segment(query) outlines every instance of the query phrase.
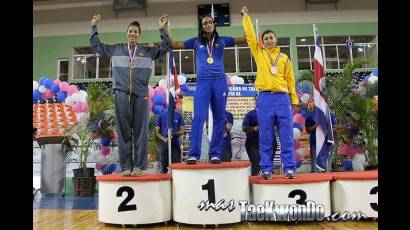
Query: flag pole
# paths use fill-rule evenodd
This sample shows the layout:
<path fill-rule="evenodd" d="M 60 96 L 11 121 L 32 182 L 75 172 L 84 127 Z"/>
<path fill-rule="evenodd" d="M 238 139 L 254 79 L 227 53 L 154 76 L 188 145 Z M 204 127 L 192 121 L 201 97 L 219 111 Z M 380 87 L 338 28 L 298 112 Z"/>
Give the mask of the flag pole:
<path fill-rule="evenodd" d="M 169 65 L 170 67 L 169 57 L 170 55 L 168 51 L 167 55 L 166 62 L 167 69 L 166 67 L 166 76 L 168 76 L 167 87 L 167 94 L 166 98 L 168 106 L 172 106 L 170 104 L 170 93 L 171 81 L 170 70 Z M 172 127 L 168 127 L 167 134 L 168 154 L 168 165 L 172 164 L 171 163 L 172 146 L 171 145 L 171 131 Z M 171 170 L 168 170 L 168 172 L 169 174 Z M 168 114 L 167 112 L 168 116 L 171 116 Z M 168 125 L 168 120 L 167 123 Z"/>

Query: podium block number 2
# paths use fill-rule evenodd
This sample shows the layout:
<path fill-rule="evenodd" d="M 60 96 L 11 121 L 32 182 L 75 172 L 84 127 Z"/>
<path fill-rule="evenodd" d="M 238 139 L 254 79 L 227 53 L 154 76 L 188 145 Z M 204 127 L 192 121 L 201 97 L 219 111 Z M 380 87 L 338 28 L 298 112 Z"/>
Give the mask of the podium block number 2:
<path fill-rule="evenodd" d="M 202 185 L 202 190 L 207 190 L 208 192 L 208 199 L 209 203 L 211 203 L 215 204 L 216 202 L 215 194 L 215 190 L 214 179 L 209 179 L 207 184 Z"/>
<path fill-rule="evenodd" d="M 136 204 L 130 205 L 127 203 L 131 200 L 132 200 L 135 194 L 133 189 L 131 187 L 127 186 L 123 186 L 118 189 L 116 195 L 118 197 L 122 197 L 122 195 L 125 191 L 127 194 L 127 195 L 125 199 L 121 203 L 118 208 L 118 212 L 130 211 L 137 210 L 137 208 Z"/>

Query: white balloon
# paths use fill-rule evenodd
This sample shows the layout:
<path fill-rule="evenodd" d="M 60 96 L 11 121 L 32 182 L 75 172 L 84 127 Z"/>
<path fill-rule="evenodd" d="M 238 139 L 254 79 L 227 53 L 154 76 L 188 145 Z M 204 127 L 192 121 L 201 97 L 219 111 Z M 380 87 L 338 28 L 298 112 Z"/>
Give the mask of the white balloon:
<path fill-rule="evenodd" d="M 71 96 L 67 96 L 65 100 L 65 104 L 69 106 L 72 106 L 74 103 Z"/>
<path fill-rule="evenodd" d="M 238 76 L 234 75 L 235 76 L 232 76 L 231 80 L 232 84 L 239 84 L 239 80 L 240 81 Z"/>
<path fill-rule="evenodd" d="M 237 81 L 239 82 L 236 84 L 244 84 L 244 79 L 240 77 L 239 76 Z"/>
<path fill-rule="evenodd" d="M 293 135 L 294 133 L 293 138 L 295 139 L 299 139 L 301 135 L 301 133 L 299 129 L 297 128 L 293 128 Z"/>
<path fill-rule="evenodd" d="M 159 86 L 163 87 L 165 90 L 167 88 L 167 84 L 165 79 L 161 79 L 158 84 L 159 84 Z"/>
<path fill-rule="evenodd" d="M 33 81 L 33 90 L 34 90 L 38 89 L 39 85 L 40 84 L 36 81 Z"/>
<path fill-rule="evenodd" d="M 44 93 L 48 90 L 45 86 L 41 85 L 38 87 L 38 91 L 41 93 Z"/>
<path fill-rule="evenodd" d="M 86 123 L 89 118 L 89 113 L 87 112 L 79 112 L 81 113 L 77 113 L 77 121 L 80 123 Z"/>
<path fill-rule="evenodd" d="M 370 77 L 369 76 L 368 82 L 371 84 L 373 84 L 377 82 L 378 81 L 378 77 L 373 75 Z"/>
<path fill-rule="evenodd" d="M 179 85 L 182 85 L 186 83 L 186 77 L 183 75 L 178 75 L 178 81 Z"/>
<path fill-rule="evenodd" d="M 86 103 L 87 103 L 87 101 L 88 95 L 86 91 L 82 90 L 81 89 L 78 93 L 79 97 L 79 102 Z"/>
<path fill-rule="evenodd" d="M 309 94 L 303 93 L 300 99 L 302 103 L 306 103 L 305 104 L 309 102 L 310 97 Z"/>
<path fill-rule="evenodd" d="M 78 92 L 71 95 L 71 96 L 73 103 L 81 102 L 80 101 L 80 95 Z"/>
<path fill-rule="evenodd" d="M 109 161 L 107 157 L 101 154 L 97 157 L 96 162 L 97 164 L 102 165 L 106 165 Z"/>

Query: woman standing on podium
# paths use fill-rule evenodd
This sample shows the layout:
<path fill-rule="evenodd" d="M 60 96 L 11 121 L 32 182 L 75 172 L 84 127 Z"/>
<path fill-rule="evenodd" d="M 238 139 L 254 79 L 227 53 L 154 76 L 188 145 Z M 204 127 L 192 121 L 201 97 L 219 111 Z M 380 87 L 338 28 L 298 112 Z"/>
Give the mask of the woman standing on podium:
<path fill-rule="evenodd" d="M 211 163 L 216 164 L 220 164 L 222 154 L 223 138 L 225 127 L 225 111 L 227 99 L 228 89 L 225 71 L 223 62 L 224 48 L 233 46 L 245 42 L 245 37 L 239 37 L 235 38 L 226 36 L 220 36 L 216 30 L 213 17 L 206 15 L 200 21 L 198 36 L 184 41 L 174 41 L 168 30 L 172 49 L 194 49 L 195 53 L 196 67 L 197 72 L 196 87 L 194 95 L 194 115 L 191 132 L 189 157 L 186 162 L 189 164 L 195 164 L 200 159 L 201 153 L 201 142 L 204 122 L 208 119 L 208 114 L 210 104 L 213 116 L 213 131 L 210 146 L 210 155 Z"/>
<path fill-rule="evenodd" d="M 273 168 L 273 152 L 272 148 L 274 140 L 274 125 L 278 130 L 281 147 L 281 160 L 284 165 L 283 169 L 286 178 L 295 178 L 296 162 L 294 154 L 293 131 L 293 118 L 291 105 L 298 105 L 298 100 L 295 89 L 295 81 L 291 62 L 287 55 L 280 52 L 280 48 L 276 47 L 277 38 L 275 34 L 272 30 L 267 30 L 262 33 L 263 44 L 263 48 L 259 47 L 250 17 L 247 8 L 243 7 L 241 12 L 246 39 L 256 63 L 257 67 L 257 74 L 255 83 L 255 87 L 259 90 L 259 94 L 257 102 L 257 113 L 259 128 L 259 147 L 260 161 L 259 165 L 262 172 L 262 179 L 271 179 Z"/>

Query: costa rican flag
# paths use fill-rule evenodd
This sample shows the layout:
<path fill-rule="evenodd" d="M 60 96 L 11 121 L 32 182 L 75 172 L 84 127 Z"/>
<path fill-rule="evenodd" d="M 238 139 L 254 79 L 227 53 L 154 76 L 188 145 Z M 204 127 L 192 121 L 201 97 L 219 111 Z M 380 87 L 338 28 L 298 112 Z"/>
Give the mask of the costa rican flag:
<path fill-rule="evenodd" d="M 332 125 L 331 121 L 331 117 L 327 98 L 322 91 L 325 85 L 324 71 L 322 54 L 321 52 L 319 36 L 317 34 L 315 42 L 314 65 L 314 87 L 313 91 L 314 97 L 314 119 L 317 125 L 316 132 L 316 165 L 319 169 L 323 171 L 327 170 L 329 153 L 334 143 Z"/>

